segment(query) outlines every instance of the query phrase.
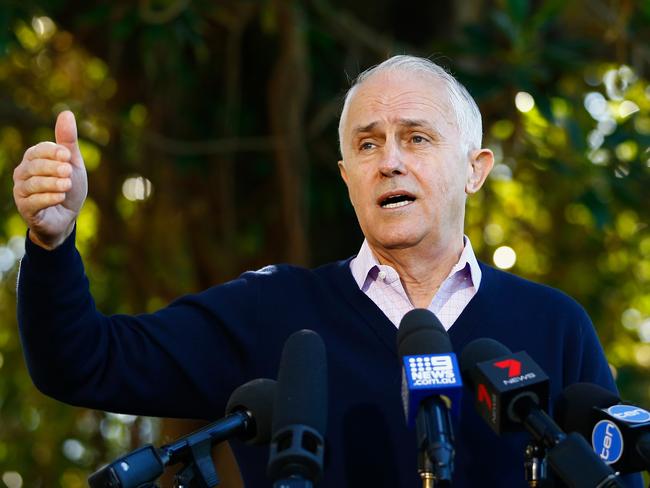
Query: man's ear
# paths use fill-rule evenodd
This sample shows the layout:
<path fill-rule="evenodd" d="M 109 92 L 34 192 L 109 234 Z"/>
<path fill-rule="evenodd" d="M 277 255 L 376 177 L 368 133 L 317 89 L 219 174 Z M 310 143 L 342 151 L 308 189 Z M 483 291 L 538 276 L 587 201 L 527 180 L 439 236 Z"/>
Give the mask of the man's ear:
<path fill-rule="evenodd" d="M 468 175 L 465 187 L 466 194 L 472 194 L 477 192 L 482 186 L 490 172 L 494 164 L 494 155 L 490 149 L 482 148 L 471 152 L 469 159 Z"/>
<path fill-rule="evenodd" d="M 348 178 L 345 166 L 344 160 L 340 160 L 338 161 L 338 165 L 340 172 L 341 176 L 347 187 L 348 182 Z"/>

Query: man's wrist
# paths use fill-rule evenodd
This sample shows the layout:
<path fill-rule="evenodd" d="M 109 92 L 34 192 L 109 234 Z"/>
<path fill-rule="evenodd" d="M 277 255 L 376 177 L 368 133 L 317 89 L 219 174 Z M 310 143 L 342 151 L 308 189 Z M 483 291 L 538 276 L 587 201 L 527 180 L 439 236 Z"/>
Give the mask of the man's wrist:
<path fill-rule="evenodd" d="M 46 242 L 38 236 L 38 234 L 29 229 L 28 233 L 28 237 L 32 243 L 48 251 L 54 250 L 64 243 L 68 237 L 72 234 L 75 226 L 75 222 L 72 222 L 68 229 L 64 233 L 60 235 L 55 239 L 51 241 Z"/>

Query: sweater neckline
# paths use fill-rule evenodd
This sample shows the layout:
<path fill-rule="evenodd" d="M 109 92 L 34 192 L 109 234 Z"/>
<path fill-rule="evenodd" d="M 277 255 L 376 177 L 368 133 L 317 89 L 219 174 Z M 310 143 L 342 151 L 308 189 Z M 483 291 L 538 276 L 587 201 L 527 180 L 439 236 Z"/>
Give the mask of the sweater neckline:
<path fill-rule="evenodd" d="M 397 328 L 374 302 L 364 293 L 359 288 L 350 270 L 350 263 L 353 257 L 324 266 L 320 270 L 324 271 L 331 284 L 343 297 L 348 304 L 353 308 L 379 339 L 397 357 L 396 345 Z M 489 297 L 492 296 L 494 285 L 494 269 L 479 260 L 482 274 L 481 283 L 477 292 L 448 331 L 450 338 L 455 349 L 463 345 L 475 329 L 480 326 L 481 318 L 488 311 L 489 303 Z"/>

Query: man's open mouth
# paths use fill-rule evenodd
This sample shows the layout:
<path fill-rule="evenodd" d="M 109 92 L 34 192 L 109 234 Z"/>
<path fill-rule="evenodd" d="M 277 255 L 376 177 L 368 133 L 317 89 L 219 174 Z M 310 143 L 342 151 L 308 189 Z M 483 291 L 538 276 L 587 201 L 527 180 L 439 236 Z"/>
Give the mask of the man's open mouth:
<path fill-rule="evenodd" d="M 403 207 L 407 205 L 414 201 L 415 197 L 405 194 L 395 194 L 387 197 L 380 201 L 380 206 L 383 208 L 389 208 L 387 209 Z"/>

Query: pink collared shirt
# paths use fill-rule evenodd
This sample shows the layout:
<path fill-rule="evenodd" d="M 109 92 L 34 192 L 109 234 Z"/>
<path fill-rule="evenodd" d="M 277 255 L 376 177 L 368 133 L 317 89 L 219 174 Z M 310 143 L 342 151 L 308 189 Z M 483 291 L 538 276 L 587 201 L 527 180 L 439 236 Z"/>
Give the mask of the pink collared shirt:
<path fill-rule="evenodd" d="M 365 239 L 358 254 L 350 263 L 350 268 L 353 276 L 360 289 L 378 306 L 394 325 L 398 327 L 401 320 L 405 313 L 415 308 L 406 294 L 399 276 L 394 268 L 388 265 L 380 265 Z M 464 236 L 464 248 L 458 262 L 454 265 L 427 308 L 436 315 L 446 330 L 450 328 L 477 292 L 481 281 L 481 271 L 468 237 Z"/>

